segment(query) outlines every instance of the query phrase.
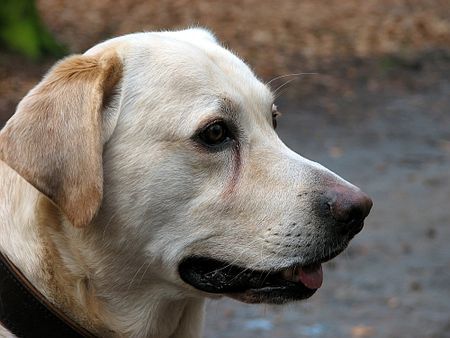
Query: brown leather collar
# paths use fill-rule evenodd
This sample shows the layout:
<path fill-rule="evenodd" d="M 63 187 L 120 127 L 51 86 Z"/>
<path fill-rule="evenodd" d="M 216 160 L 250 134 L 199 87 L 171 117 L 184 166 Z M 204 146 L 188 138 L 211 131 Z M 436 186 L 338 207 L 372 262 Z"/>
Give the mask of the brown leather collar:
<path fill-rule="evenodd" d="M 0 251 L 0 324 L 19 338 L 40 338 L 44 337 L 48 338 L 57 337 L 74 338 L 87 337 L 96 337 L 71 320 L 64 314 L 58 310 L 33 286 L 16 266 L 4 255 Z"/>

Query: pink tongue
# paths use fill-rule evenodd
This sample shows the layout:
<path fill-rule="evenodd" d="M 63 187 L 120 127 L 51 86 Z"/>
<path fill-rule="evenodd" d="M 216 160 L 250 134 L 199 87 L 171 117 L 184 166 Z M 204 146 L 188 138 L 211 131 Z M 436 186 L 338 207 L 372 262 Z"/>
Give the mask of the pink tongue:
<path fill-rule="evenodd" d="M 307 287 L 311 289 L 318 289 L 322 285 L 323 279 L 323 275 L 322 266 L 320 264 L 309 267 L 304 267 L 300 269 L 299 278 L 302 283 Z"/>

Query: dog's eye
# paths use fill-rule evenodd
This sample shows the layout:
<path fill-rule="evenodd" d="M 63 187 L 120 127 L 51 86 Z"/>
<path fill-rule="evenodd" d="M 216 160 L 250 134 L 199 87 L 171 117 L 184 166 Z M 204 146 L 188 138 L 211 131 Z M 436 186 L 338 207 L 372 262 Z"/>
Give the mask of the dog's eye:
<path fill-rule="evenodd" d="M 277 127 L 277 120 L 278 118 L 281 114 L 278 110 L 276 105 L 274 104 L 273 103 L 272 110 L 272 120 L 273 128 L 276 129 Z"/>
<path fill-rule="evenodd" d="M 201 140 L 207 145 L 212 146 L 216 146 L 224 143 L 230 140 L 230 133 L 225 123 L 223 122 L 216 122 L 211 124 L 204 129 L 199 135 Z"/>
<path fill-rule="evenodd" d="M 272 114 L 272 120 L 273 128 L 276 129 L 277 127 L 277 116 L 276 114 Z"/>

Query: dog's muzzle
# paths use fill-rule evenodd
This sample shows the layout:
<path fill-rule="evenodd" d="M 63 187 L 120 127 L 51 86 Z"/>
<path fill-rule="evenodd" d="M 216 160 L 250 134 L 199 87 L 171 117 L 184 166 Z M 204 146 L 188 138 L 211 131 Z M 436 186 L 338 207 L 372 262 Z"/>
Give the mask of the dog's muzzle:
<path fill-rule="evenodd" d="M 350 240 L 362 229 L 364 220 L 369 213 L 372 206 L 372 201 L 366 194 L 353 187 L 335 186 L 324 192 L 316 192 L 311 201 L 311 208 L 314 212 L 318 227 L 322 228 L 321 235 L 314 239 L 315 246 L 305 250 L 302 260 L 288 266 L 272 268 L 267 270 L 253 270 L 243 266 L 239 266 L 210 257 L 189 257 L 183 260 L 179 266 L 179 273 L 182 280 L 197 289 L 207 293 L 225 295 L 249 303 L 275 303 L 279 304 L 311 297 L 322 284 L 323 276 L 321 264 L 333 258 L 343 251 Z"/>

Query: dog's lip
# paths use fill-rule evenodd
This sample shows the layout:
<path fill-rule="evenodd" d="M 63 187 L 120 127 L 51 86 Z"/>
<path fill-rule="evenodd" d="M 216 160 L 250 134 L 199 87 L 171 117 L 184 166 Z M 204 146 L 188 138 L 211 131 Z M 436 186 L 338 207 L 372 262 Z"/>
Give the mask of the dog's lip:
<path fill-rule="evenodd" d="M 271 270 L 252 270 L 209 257 L 192 256 L 183 260 L 179 266 L 179 273 L 182 280 L 197 289 L 208 293 L 225 295 L 248 303 L 283 303 L 289 301 L 305 299 L 313 295 L 322 283 L 322 275 L 321 264 L 337 256 L 343 250 L 337 250 L 324 257 L 306 262 L 291 263 L 286 266 Z"/>

